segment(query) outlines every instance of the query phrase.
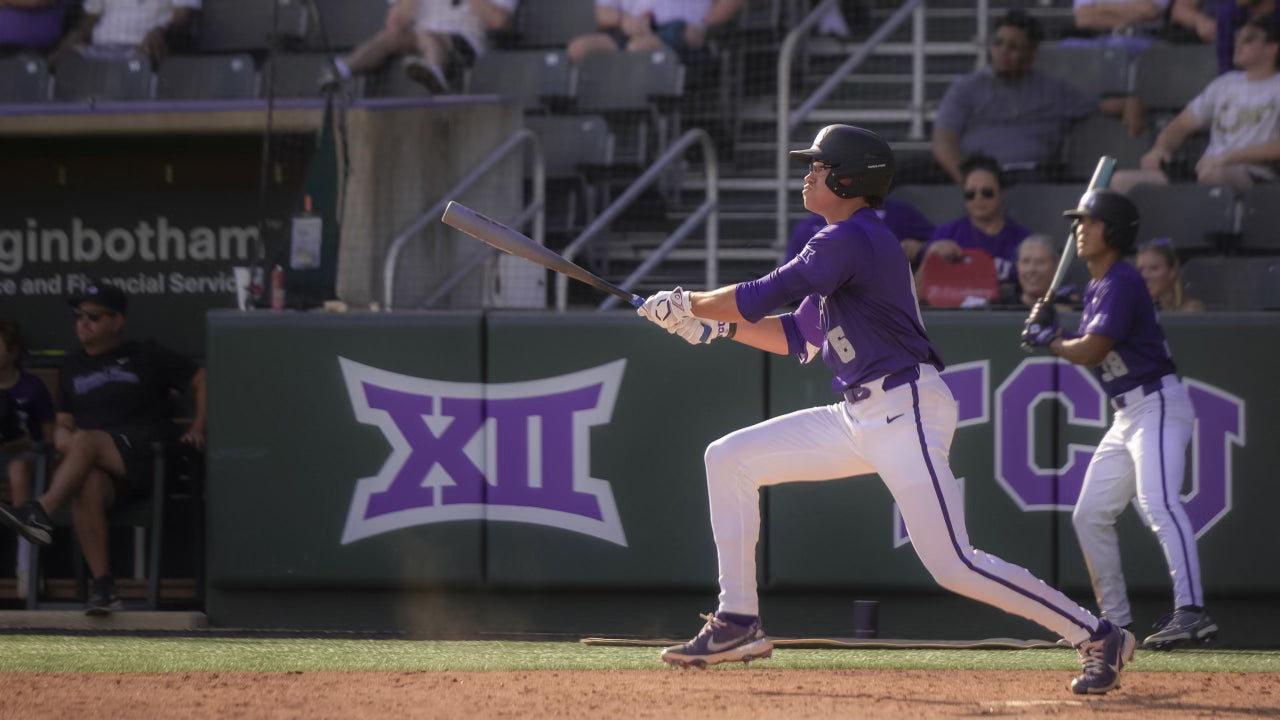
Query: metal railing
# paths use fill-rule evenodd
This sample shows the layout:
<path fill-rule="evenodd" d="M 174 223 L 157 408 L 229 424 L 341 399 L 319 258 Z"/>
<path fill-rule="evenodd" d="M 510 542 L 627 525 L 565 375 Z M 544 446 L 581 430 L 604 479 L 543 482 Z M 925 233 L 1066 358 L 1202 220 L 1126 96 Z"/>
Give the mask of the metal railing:
<path fill-rule="evenodd" d="M 572 262 L 585 245 L 591 241 L 652 183 L 668 165 L 681 157 L 686 150 L 696 143 L 701 145 L 704 163 L 706 198 L 676 230 L 619 286 L 624 290 L 629 291 L 705 218 L 705 243 L 706 261 L 705 280 L 708 289 L 718 286 L 719 196 L 719 167 L 714 144 L 710 136 L 701 128 L 692 128 L 675 141 L 580 234 L 561 253 L 564 258 Z M 567 276 L 556 274 L 556 306 L 559 311 L 567 310 L 568 280 Z M 601 310 L 612 307 L 618 298 L 610 297 L 599 306 Z"/>
<path fill-rule="evenodd" d="M 517 230 L 532 219 L 533 223 L 532 239 L 540 245 L 545 243 L 545 161 L 541 145 L 533 131 L 527 128 L 521 128 L 487 156 L 436 203 L 424 212 L 391 242 L 384 264 L 384 310 L 393 310 L 396 271 L 398 267 L 400 254 L 404 245 L 430 223 L 439 221 L 445 207 L 481 179 L 489 176 L 492 169 L 509 154 L 527 143 L 533 149 L 532 186 L 533 199 L 515 217 L 505 223 Z M 425 307 L 436 302 L 490 255 L 490 251 L 482 251 L 471 256 L 457 269 L 421 304 Z"/>

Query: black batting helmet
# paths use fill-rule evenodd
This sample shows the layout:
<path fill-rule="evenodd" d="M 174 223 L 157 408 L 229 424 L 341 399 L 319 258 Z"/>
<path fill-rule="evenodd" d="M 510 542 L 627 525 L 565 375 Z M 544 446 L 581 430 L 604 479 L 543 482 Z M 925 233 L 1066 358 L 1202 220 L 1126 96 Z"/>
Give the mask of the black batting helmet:
<path fill-rule="evenodd" d="M 809 163 L 820 161 L 833 167 L 827 174 L 826 184 L 837 197 L 848 198 L 872 196 L 882 198 L 888 195 L 895 169 L 893 154 L 888 144 L 876 134 L 866 129 L 845 125 L 830 125 L 820 129 L 810 149 L 789 152 L 792 157 Z"/>
<path fill-rule="evenodd" d="M 1133 201 L 1123 194 L 1110 190 L 1103 189 L 1088 192 L 1081 200 L 1078 208 L 1064 212 L 1065 216 L 1073 218 L 1088 217 L 1096 218 L 1105 224 L 1104 239 L 1107 245 L 1125 255 L 1132 251 L 1137 237 L 1139 222 L 1139 212 Z"/>

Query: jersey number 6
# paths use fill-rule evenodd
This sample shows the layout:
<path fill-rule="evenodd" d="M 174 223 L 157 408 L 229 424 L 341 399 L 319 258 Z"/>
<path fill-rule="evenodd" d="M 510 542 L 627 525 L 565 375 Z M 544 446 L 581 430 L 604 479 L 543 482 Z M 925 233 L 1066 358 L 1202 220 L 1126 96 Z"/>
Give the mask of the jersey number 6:
<path fill-rule="evenodd" d="M 835 326 L 828 331 L 827 338 L 829 344 L 842 362 L 847 363 L 852 361 L 856 355 L 855 349 L 840 326 Z"/>

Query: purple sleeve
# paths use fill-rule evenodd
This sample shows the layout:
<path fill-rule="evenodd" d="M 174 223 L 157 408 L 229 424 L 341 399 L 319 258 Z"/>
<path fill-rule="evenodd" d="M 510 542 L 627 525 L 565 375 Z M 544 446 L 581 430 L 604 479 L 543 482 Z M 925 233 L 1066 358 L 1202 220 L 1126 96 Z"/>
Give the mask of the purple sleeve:
<path fill-rule="evenodd" d="M 814 299 L 814 295 L 809 295 L 800 305 L 795 312 L 781 316 L 781 320 L 788 344 L 788 353 L 798 357 L 802 362 L 806 362 L 810 359 L 807 352 L 806 344 L 821 348 L 823 339 L 819 321 L 818 304 Z"/>
<path fill-rule="evenodd" d="M 1138 306 L 1131 296 L 1136 286 L 1127 284 L 1110 283 L 1095 296 L 1096 306 L 1093 316 L 1086 327 L 1082 328 L 1083 334 L 1099 334 L 1119 342 L 1129 334 L 1133 322 L 1134 308 Z M 1146 292 L 1145 287 L 1141 291 Z"/>
<path fill-rule="evenodd" d="M 739 312 L 746 321 L 753 323 L 758 322 L 774 309 L 799 299 L 813 292 L 801 270 L 804 261 L 797 256 L 760 279 L 740 283 L 735 290 L 735 299 Z"/>

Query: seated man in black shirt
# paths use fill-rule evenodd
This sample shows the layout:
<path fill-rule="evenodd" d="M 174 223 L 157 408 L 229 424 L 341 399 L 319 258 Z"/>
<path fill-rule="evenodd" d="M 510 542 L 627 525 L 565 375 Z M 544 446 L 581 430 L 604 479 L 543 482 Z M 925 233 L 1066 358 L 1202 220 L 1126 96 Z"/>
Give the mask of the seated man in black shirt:
<path fill-rule="evenodd" d="M 202 447 L 205 421 L 205 372 L 193 362 L 151 343 L 125 341 L 122 337 L 127 298 L 119 288 L 100 283 L 71 298 L 81 350 L 67 355 L 59 374 L 60 393 L 54 441 L 63 456 L 46 494 L 12 508 L 0 505 L 0 521 L 37 545 L 50 544 L 52 527 L 49 516 L 70 499 L 76 534 L 93 577 L 87 609 L 89 615 L 101 615 L 122 607 L 109 568 L 107 512 L 116 502 L 145 495 L 151 487 L 154 442 L 171 438 L 173 428 L 169 393 L 190 386 L 194 389 L 195 418 L 181 441 Z"/>

